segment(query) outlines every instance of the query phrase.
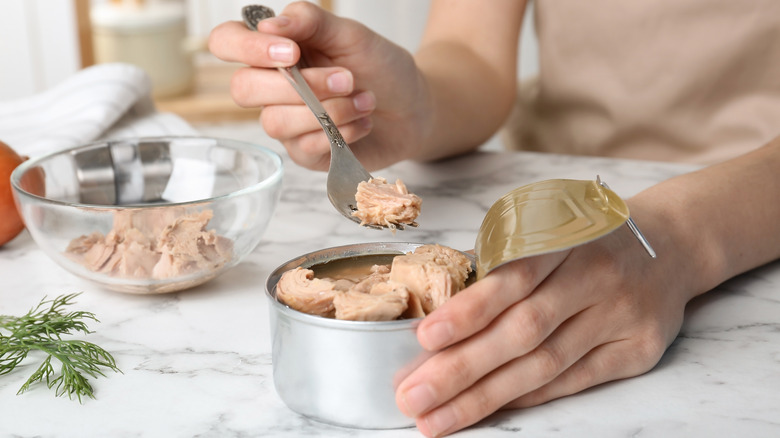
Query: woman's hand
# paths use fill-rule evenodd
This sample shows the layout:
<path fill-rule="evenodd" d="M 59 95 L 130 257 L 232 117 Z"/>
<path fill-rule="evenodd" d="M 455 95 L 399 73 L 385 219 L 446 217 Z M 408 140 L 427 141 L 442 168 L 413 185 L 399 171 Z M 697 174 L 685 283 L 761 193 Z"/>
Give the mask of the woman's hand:
<path fill-rule="evenodd" d="M 679 332 L 685 305 L 698 289 L 682 279 L 686 263 L 672 263 L 670 230 L 650 216 L 643 215 L 635 218 L 660 253 L 659 259 L 650 258 L 627 228 L 623 227 L 597 241 L 562 252 L 528 258 L 502 266 L 458 294 L 423 320 L 418 329 L 418 339 L 425 349 L 438 352 L 403 380 L 397 389 L 397 403 L 402 412 L 417 419 L 417 427 L 427 436 L 441 436 L 473 424 L 499 409 L 533 406 L 609 381 L 638 375 L 651 369 Z"/>
<path fill-rule="evenodd" d="M 775 202 L 780 189 L 780 136 L 765 146 L 743 156 L 661 182 L 627 200 L 632 215 L 659 255 L 652 260 L 625 226 L 593 242 L 566 251 L 524 259 L 504 265 L 461 292 L 424 319 L 418 327 L 418 339 L 425 349 L 438 352 L 400 382 L 396 392 L 396 402 L 403 413 L 417 419 L 418 428 L 428 436 L 442 436 L 472 424 L 499 409 L 534 406 L 605 382 L 638 375 L 652 369 L 681 329 L 685 303 L 728 279 L 780 257 L 780 203 Z"/>
<path fill-rule="evenodd" d="M 210 35 L 209 46 L 212 53 L 223 60 L 243 63 L 249 66 L 236 72 L 231 83 L 231 96 L 241 107 L 262 107 L 261 122 L 268 135 L 282 142 L 295 162 L 307 168 L 325 171 L 328 167 L 330 152 L 329 142 L 316 119 L 287 81 L 275 68 L 294 65 L 302 56 L 309 68 L 303 68 L 302 73 L 356 155 L 368 169 L 376 169 L 407 158 L 414 158 L 417 145 L 422 142 L 420 129 L 429 113 L 424 85 L 411 54 L 355 21 L 338 17 L 308 2 L 291 3 L 276 17 L 261 21 L 256 32 L 248 30 L 242 22 L 226 22 L 215 28 Z"/>
<path fill-rule="evenodd" d="M 525 0 L 491 0 L 491 7 L 486 9 L 483 0 L 433 0 L 424 37 L 415 56 L 353 20 L 338 17 L 308 2 L 290 3 L 279 16 L 259 22 L 255 33 L 239 22 L 225 22 L 212 31 L 209 41 L 210 51 L 223 60 L 243 63 L 251 67 L 239 70 L 233 77 L 231 91 L 234 100 L 243 107 L 262 107 L 261 122 L 268 135 L 282 142 L 295 162 L 310 169 L 326 170 L 329 163 L 329 143 L 319 124 L 290 85 L 274 68 L 291 66 L 303 57 L 307 66 L 302 73 L 358 158 L 368 170 L 382 168 L 402 160 L 433 160 L 473 150 L 490 138 L 501 125 L 511 109 L 515 94 L 518 38 L 525 8 Z"/>

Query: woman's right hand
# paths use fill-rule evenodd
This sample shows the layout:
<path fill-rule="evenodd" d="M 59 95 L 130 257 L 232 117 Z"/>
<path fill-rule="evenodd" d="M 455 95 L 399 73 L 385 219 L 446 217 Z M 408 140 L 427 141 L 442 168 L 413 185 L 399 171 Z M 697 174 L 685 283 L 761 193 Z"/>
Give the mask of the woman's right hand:
<path fill-rule="evenodd" d="M 260 21 L 257 32 L 249 30 L 241 21 L 224 22 L 213 30 L 209 39 L 209 50 L 220 59 L 249 65 L 235 73 L 231 83 L 231 94 L 236 103 L 243 107 L 263 107 L 260 120 L 268 135 L 281 141 L 294 162 L 314 170 L 328 170 L 330 145 L 318 122 L 288 82 L 275 68 L 295 65 L 303 55 L 307 68 L 302 69 L 303 75 L 360 161 L 369 169 L 378 169 L 402 160 L 415 158 L 416 147 L 423 141 L 423 131 L 429 111 L 424 82 L 411 54 L 357 22 L 336 16 L 308 2 L 296 2 L 287 6 L 279 16 Z"/>

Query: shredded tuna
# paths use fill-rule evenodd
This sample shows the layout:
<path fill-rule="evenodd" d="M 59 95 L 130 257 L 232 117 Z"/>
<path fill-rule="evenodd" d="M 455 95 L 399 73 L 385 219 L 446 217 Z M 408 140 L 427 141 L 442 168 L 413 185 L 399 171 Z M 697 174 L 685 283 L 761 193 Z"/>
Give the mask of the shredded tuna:
<path fill-rule="evenodd" d="M 311 314 L 328 317 L 333 317 L 335 312 L 333 301 L 336 294 L 345 292 L 336 291 L 334 281 L 314 278 L 314 271 L 298 267 L 283 274 L 276 287 L 276 296 L 279 301 L 297 310 Z"/>
<path fill-rule="evenodd" d="M 119 277 L 141 279 L 159 279 L 176 277 L 206 270 L 215 271 L 232 258 L 233 242 L 205 228 L 213 215 L 212 210 L 205 210 L 197 214 L 185 214 L 183 209 L 154 209 L 150 210 L 123 210 L 115 212 L 112 230 L 104 236 L 98 232 L 72 240 L 66 250 L 66 254 L 73 260 L 93 271 Z"/>
<path fill-rule="evenodd" d="M 229 258 L 232 251 L 232 241 L 217 235 L 214 230 L 206 230 L 205 227 L 212 217 L 212 213 L 209 209 L 198 214 L 181 217 L 171 224 L 165 227 L 158 238 L 156 247 L 160 254 L 160 259 L 153 269 L 153 278 L 169 278 L 205 270 L 212 270 L 218 268 Z"/>
<path fill-rule="evenodd" d="M 410 193 L 402 181 L 398 179 L 395 184 L 390 184 L 383 178 L 373 178 L 368 181 L 360 182 L 355 196 L 357 210 L 351 214 L 361 220 L 361 225 L 375 225 L 386 226 L 394 229 L 397 224 L 416 225 L 415 220 L 420 215 L 422 200 L 417 195 Z"/>
<path fill-rule="evenodd" d="M 391 265 L 374 265 L 362 280 L 351 274 L 349 279 L 337 278 L 315 278 L 313 270 L 297 268 L 284 273 L 277 284 L 277 296 L 282 302 L 299 311 L 339 319 L 363 321 L 382 321 L 423 317 L 440 306 L 464 287 L 471 269 L 470 260 L 463 254 L 453 249 L 439 245 L 424 245 L 417 248 L 414 252 L 394 257 Z"/>
<path fill-rule="evenodd" d="M 408 308 L 409 293 L 404 285 L 392 283 L 379 283 L 373 286 L 369 294 L 351 290 L 337 295 L 334 299 L 335 315 L 336 319 L 362 321 L 387 321 L 396 319 Z"/>
<path fill-rule="evenodd" d="M 467 257 L 461 253 L 450 248 L 438 245 L 427 245 L 419 248 L 413 253 L 394 258 L 391 269 L 390 280 L 407 285 L 410 292 L 417 296 L 425 313 L 430 313 L 441 305 L 462 288 L 471 269 L 471 264 Z"/>
<path fill-rule="evenodd" d="M 390 267 L 385 265 L 375 265 L 371 268 L 373 272 L 367 277 L 359 281 L 353 286 L 352 290 L 363 293 L 371 293 L 372 288 L 377 285 L 385 283 L 389 281 L 390 271 Z"/>

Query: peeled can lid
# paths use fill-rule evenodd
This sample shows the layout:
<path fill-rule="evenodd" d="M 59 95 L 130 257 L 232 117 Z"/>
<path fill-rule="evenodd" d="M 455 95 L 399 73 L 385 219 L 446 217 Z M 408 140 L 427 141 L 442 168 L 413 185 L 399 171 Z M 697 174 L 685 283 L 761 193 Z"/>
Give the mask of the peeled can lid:
<path fill-rule="evenodd" d="M 481 279 L 494 269 L 513 260 L 568 249 L 597 239 L 613 231 L 629 220 L 629 208 L 617 194 L 598 181 L 563 179 L 553 179 L 533 183 L 514 189 L 497 200 L 488 211 L 480 227 L 475 244 L 477 279 Z"/>

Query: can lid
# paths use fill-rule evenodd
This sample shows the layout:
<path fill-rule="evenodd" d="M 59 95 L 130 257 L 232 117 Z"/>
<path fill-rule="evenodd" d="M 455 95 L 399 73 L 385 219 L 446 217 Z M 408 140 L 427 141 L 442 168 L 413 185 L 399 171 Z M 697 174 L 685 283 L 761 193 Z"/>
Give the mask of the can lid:
<path fill-rule="evenodd" d="M 619 227 L 629 219 L 629 209 L 625 202 L 615 193 L 597 181 L 562 179 L 553 179 L 534 183 L 517 188 L 499 198 L 488 211 L 479 230 L 475 244 L 477 279 L 481 279 L 494 269 L 513 260 L 562 250 L 586 243 L 606 235 Z"/>

